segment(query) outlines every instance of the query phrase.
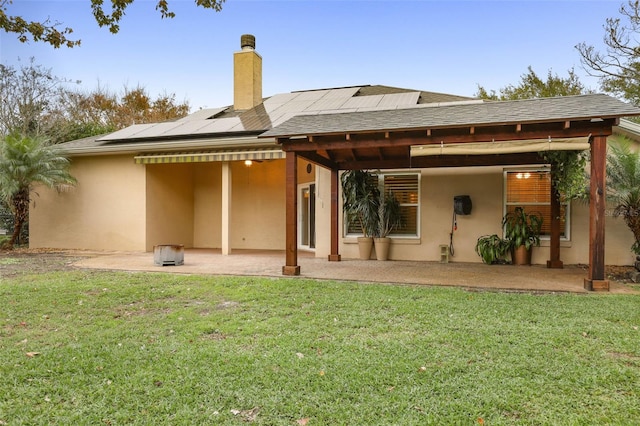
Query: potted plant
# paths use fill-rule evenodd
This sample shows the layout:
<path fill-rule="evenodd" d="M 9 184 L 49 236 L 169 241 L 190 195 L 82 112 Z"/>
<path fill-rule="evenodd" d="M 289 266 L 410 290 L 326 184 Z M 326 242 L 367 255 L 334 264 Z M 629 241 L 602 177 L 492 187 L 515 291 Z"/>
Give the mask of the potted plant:
<path fill-rule="evenodd" d="M 510 245 L 508 241 L 495 234 L 491 235 L 485 235 L 478 238 L 475 248 L 476 253 L 481 257 L 483 262 L 487 264 L 502 264 L 507 263 L 506 256 L 510 249 Z"/>
<path fill-rule="evenodd" d="M 358 222 L 362 230 L 363 236 L 358 238 L 359 251 L 361 259 L 369 259 L 371 255 L 371 251 L 373 244 L 373 238 L 377 231 L 378 215 L 380 200 L 380 193 L 375 175 L 367 171 L 361 170 L 349 170 L 342 174 L 341 178 L 341 182 L 343 197 L 343 209 L 346 215 L 346 220 L 350 221 L 354 220 Z"/>
<path fill-rule="evenodd" d="M 540 246 L 540 236 L 543 219 L 542 215 L 534 212 L 529 213 L 525 212 L 524 208 L 518 206 L 512 211 L 507 213 L 504 217 L 502 223 L 505 233 L 504 237 L 508 242 L 511 253 L 513 264 L 518 265 L 531 264 L 531 246 Z"/>
<path fill-rule="evenodd" d="M 388 235 L 394 230 L 404 225 L 399 201 L 389 190 L 380 201 L 378 207 L 378 213 L 377 230 L 374 242 L 377 260 L 388 260 L 389 247 L 391 240 Z"/>

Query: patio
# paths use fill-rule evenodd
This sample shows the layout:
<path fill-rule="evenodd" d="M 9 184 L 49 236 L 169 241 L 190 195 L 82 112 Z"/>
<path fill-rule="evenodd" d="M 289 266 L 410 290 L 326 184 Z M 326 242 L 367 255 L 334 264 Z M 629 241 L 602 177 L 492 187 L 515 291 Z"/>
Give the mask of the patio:
<path fill-rule="evenodd" d="M 274 277 L 294 280 L 302 278 L 309 279 L 334 280 L 463 287 L 473 289 L 489 289 L 509 291 L 590 293 L 584 289 L 583 281 L 588 271 L 588 265 L 567 265 L 562 269 L 549 269 L 542 265 L 526 266 L 498 265 L 487 265 L 479 263 L 445 263 L 406 261 L 365 261 L 354 259 L 344 259 L 339 262 L 329 262 L 325 259 L 314 257 L 312 253 L 299 252 L 300 276 L 292 277 L 282 277 L 282 261 L 285 251 L 253 251 L 237 250 L 225 257 L 219 250 L 189 249 L 184 252 L 184 265 L 174 266 L 158 266 L 154 264 L 154 253 L 140 252 L 96 253 L 74 264 L 77 268 L 192 274 L 201 274 Z M 631 288 L 611 280 L 609 293 L 638 293 Z"/>

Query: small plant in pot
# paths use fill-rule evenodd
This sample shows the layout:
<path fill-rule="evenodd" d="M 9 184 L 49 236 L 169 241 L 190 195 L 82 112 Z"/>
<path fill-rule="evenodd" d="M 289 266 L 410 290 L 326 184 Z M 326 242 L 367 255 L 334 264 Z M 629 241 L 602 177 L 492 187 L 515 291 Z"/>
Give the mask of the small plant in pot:
<path fill-rule="evenodd" d="M 403 219 L 399 202 L 392 192 L 387 192 L 379 202 L 378 211 L 377 232 L 374 238 L 374 242 L 377 260 L 388 260 L 389 248 L 391 240 L 388 236 L 394 230 L 403 226 Z"/>
<path fill-rule="evenodd" d="M 343 198 L 343 209 L 346 215 L 346 220 L 358 222 L 364 236 L 358 238 L 358 242 L 361 259 L 369 259 L 370 257 L 373 244 L 373 237 L 377 234 L 380 197 L 380 192 L 377 185 L 377 180 L 374 174 L 364 170 L 350 170 L 343 173 L 341 177 L 341 182 Z"/>
<path fill-rule="evenodd" d="M 477 240 L 475 248 L 476 253 L 482 258 L 483 263 L 488 264 L 503 264 L 508 263 L 506 260 L 506 256 L 510 249 L 510 245 L 508 241 L 495 234 L 482 236 Z"/>
<path fill-rule="evenodd" d="M 540 245 L 540 235 L 542 227 L 543 219 L 541 214 L 534 212 L 526 213 L 523 207 L 517 207 L 512 211 L 507 213 L 504 217 L 502 223 L 505 232 L 504 236 L 509 245 L 511 251 L 512 263 L 516 265 L 531 264 L 531 247 Z"/>

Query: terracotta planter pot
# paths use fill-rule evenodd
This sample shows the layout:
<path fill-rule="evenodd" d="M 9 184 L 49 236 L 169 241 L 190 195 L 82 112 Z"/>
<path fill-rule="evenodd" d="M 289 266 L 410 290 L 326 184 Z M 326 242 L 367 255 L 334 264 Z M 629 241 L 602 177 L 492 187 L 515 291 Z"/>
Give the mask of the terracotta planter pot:
<path fill-rule="evenodd" d="M 374 242 L 377 260 L 388 260 L 389 251 L 391 239 L 386 237 L 384 238 L 374 238 Z"/>
<path fill-rule="evenodd" d="M 371 253 L 373 245 L 373 237 L 357 237 L 359 252 L 359 258 L 363 260 L 369 260 L 371 256 Z"/>
<path fill-rule="evenodd" d="M 512 265 L 531 265 L 531 249 L 527 250 L 526 246 L 522 245 L 518 247 L 513 249 L 511 253 L 512 261 Z"/>

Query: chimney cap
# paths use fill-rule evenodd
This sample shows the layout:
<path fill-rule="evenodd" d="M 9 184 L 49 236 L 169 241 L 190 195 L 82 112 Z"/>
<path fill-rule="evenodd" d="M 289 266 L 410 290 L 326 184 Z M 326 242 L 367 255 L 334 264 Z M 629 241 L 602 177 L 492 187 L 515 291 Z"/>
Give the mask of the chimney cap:
<path fill-rule="evenodd" d="M 243 34 L 241 37 L 241 49 L 247 49 L 254 50 L 255 48 L 255 38 L 253 35 L 249 34 Z"/>

